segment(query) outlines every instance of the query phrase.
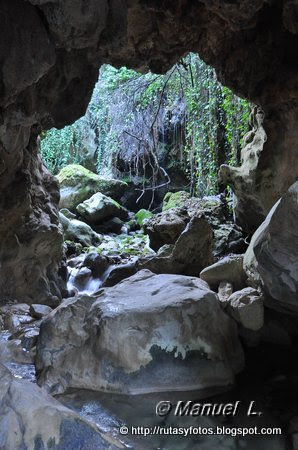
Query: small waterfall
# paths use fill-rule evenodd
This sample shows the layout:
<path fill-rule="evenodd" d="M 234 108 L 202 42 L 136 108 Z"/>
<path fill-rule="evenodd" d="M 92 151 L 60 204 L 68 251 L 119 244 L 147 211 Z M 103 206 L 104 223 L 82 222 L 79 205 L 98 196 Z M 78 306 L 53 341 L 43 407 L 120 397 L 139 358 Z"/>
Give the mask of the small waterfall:
<path fill-rule="evenodd" d="M 94 278 L 90 270 L 90 275 L 86 276 L 86 280 L 78 280 L 78 276 L 81 270 L 86 268 L 84 267 L 68 267 L 69 277 L 67 283 L 67 288 L 70 292 L 73 291 L 77 291 L 79 294 L 92 295 L 99 290 L 102 286 L 104 282 L 108 277 L 111 272 L 117 265 L 110 265 L 103 273 L 100 278 Z"/>

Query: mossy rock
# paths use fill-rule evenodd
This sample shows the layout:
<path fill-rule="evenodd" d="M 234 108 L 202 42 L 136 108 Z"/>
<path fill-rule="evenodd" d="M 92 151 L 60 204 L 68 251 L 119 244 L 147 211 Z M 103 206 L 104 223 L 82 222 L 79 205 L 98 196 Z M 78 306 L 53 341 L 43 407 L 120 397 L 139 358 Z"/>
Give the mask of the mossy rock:
<path fill-rule="evenodd" d="M 117 217 L 124 220 L 128 218 L 128 213 L 125 209 L 120 206 L 120 204 L 113 199 L 99 192 L 90 197 L 90 198 L 79 204 L 76 209 L 79 214 L 89 223 L 92 225 L 97 225 L 113 217 Z"/>
<path fill-rule="evenodd" d="M 115 200 L 119 200 L 128 187 L 127 183 L 119 180 L 106 178 L 98 175 L 78 164 L 72 164 L 63 168 L 57 176 L 60 186 L 60 202 L 59 207 L 68 209 L 71 211 L 75 211 L 77 205 L 89 198 L 96 193 L 99 192 L 110 197 Z"/>
<path fill-rule="evenodd" d="M 188 192 L 184 191 L 179 191 L 174 193 L 172 192 L 168 192 L 165 196 L 163 200 L 163 204 L 162 211 L 166 211 L 173 208 L 181 208 L 186 207 L 187 202 L 190 198 L 190 194 Z"/>
<path fill-rule="evenodd" d="M 142 227 L 146 219 L 150 219 L 153 215 L 153 213 L 147 210 L 143 209 L 140 209 L 135 215 L 136 220 L 139 226 Z"/>

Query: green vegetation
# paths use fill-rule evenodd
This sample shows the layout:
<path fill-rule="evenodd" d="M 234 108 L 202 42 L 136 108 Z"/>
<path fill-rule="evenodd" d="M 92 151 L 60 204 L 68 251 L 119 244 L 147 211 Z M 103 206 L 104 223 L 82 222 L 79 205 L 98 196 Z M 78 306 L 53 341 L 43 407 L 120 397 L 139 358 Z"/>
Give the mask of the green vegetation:
<path fill-rule="evenodd" d="M 52 129 L 42 135 L 41 150 L 44 160 L 55 174 L 68 163 L 80 163 L 100 174 L 105 174 L 128 179 L 137 176 L 144 180 L 144 186 L 157 187 L 162 180 L 167 180 L 167 173 L 181 171 L 187 175 L 189 192 L 193 195 L 216 194 L 218 189 L 216 176 L 221 163 L 238 163 L 242 139 L 248 128 L 250 106 L 248 102 L 235 96 L 230 90 L 219 83 L 214 70 L 201 61 L 197 55 L 189 54 L 164 75 L 157 75 L 150 73 L 143 75 L 123 67 L 119 70 L 107 65 L 103 66 L 89 106 L 85 116 L 72 125 L 60 130 Z"/>
<path fill-rule="evenodd" d="M 165 196 L 163 200 L 163 206 L 161 210 L 166 211 L 173 208 L 182 208 L 186 206 L 187 202 L 187 201 L 190 197 L 190 194 L 184 191 L 179 191 L 175 193 L 169 192 L 165 195 Z"/>
<path fill-rule="evenodd" d="M 139 226 L 142 227 L 146 219 L 150 219 L 153 215 L 153 213 L 149 211 L 144 209 L 140 209 L 135 215 L 136 220 Z"/>

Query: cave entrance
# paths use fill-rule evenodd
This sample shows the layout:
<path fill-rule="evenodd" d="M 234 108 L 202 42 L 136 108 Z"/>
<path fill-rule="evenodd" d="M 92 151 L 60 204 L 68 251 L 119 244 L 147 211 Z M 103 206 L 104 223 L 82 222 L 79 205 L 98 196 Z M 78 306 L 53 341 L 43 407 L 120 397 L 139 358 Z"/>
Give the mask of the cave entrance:
<path fill-rule="evenodd" d="M 135 261 L 141 256 L 152 256 L 164 245 L 173 245 L 188 222 L 187 204 L 193 202 L 192 210 L 196 209 L 195 203 L 203 199 L 209 209 L 222 203 L 222 219 L 232 223 L 231 210 L 231 192 L 218 183 L 218 171 L 222 164 L 239 164 L 243 139 L 249 128 L 251 104 L 235 95 L 218 81 L 214 69 L 208 66 L 195 54 L 189 53 L 163 75 L 148 73 L 143 75 L 125 67 L 118 69 L 108 65 L 101 66 L 98 80 L 85 115 L 73 124 L 61 129 L 51 129 L 41 134 L 41 154 L 49 170 L 58 177 L 61 186 L 60 219 L 63 226 L 67 256 L 79 258 L 77 262 L 71 261 L 69 285 L 84 291 L 98 289 L 103 278 L 107 284 L 114 283 L 125 276 L 133 273 Z M 174 232 L 166 230 L 160 238 L 151 228 L 150 220 L 154 222 L 156 214 L 171 210 L 174 206 L 181 209 Z M 90 267 L 84 265 L 86 253 L 95 253 L 102 258 L 101 274 L 97 269 L 95 281 Z M 216 249 L 217 257 L 225 251 Z M 240 240 L 241 230 L 234 231 Z"/>

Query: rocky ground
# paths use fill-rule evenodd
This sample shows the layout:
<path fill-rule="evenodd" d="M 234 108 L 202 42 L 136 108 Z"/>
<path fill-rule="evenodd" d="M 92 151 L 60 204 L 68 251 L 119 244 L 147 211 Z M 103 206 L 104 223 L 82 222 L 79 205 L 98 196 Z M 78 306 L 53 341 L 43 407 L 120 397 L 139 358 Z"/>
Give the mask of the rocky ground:
<path fill-rule="evenodd" d="M 67 446 L 65 430 L 71 430 L 79 423 L 76 440 L 86 437 L 98 448 L 123 448 L 126 444 L 115 431 L 123 423 L 135 424 L 128 418 L 137 394 L 148 395 L 146 403 L 139 403 L 135 417 L 136 425 L 159 423 L 149 418 L 148 405 L 170 392 L 189 392 L 190 398 L 201 399 L 232 389 L 229 395 L 247 400 L 250 394 L 266 412 L 263 426 L 281 426 L 284 434 L 271 439 L 270 449 L 288 448 L 290 432 L 296 440 L 296 403 L 292 401 L 287 410 L 288 387 L 293 391 L 298 386 L 293 357 L 297 334 L 297 261 L 293 244 L 297 237 L 295 225 L 298 212 L 297 182 L 274 207 L 250 241 L 233 222 L 229 206 L 222 196 L 192 198 L 185 192 L 167 193 L 158 213 L 153 214 L 145 210 L 134 213 L 128 211 L 122 199 L 126 188 L 125 183 L 105 180 L 79 166 L 69 166 L 58 175 L 61 187 L 60 222 L 65 242 L 67 288 L 63 298 L 56 307 L 38 302 L 32 304 L 10 302 L 0 307 L 0 357 L 2 376 L 6 380 L 1 397 L 6 401 L 5 414 L 0 412 L 0 425 L 8 417 L 12 424 L 15 419 L 15 407 L 20 411 L 22 425 L 18 430 L 18 442 L 26 441 L 26 446 L 55 439 Z M 48 427 L 39 435 L 37 420 L 29 438 L 25 431 L 30 417 L 24 413 L 29 396 L 40 397 L 34 408 L 55 410 L 56 423 L 48 422 Z M 218 441 L 169 441 L 162 440 L 152 441 L 161 448 L 214 448 Z M 222 448 L 264 448 L 262 437 L 250 439 L 229 439 L 225 436 L 221 442 Z M 115 394 L 124 395 L 120 409 L 115 411 Z M 11 425 L 1 437 L 6 442 L 13 438 Z M 49 394 L 55 395 L 75 412 L 61 406 Z M 236 426 L 245 426 L 245 416 L 231 422 Z M 147 448 L 148 440 L 132 444 L 135 448 Z M 103 422 L 108 422 L 105 430 L 95 427 Z M 37 382 L 48 394 L 29 383 Z M 40 420 L 47 420 L 45 412 L 41 412 Z M 89 178 L 92 189 L 85 189 Z M 267 398 L 261 395 L 266 386 Z"/>

